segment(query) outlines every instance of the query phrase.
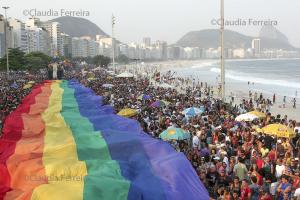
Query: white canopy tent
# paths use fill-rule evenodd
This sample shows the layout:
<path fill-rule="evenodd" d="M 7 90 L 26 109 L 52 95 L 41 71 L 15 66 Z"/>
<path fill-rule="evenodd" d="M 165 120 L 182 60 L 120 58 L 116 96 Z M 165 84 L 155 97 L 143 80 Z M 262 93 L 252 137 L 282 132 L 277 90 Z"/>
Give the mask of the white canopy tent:
<path fill-rule="evenodd" d="M 133 78 L 134 76 L 134 75 L 128 72 L 124 72 L 116 76 L 118 78 Z"/>
<path fill-rule="evenodd" d="M 240 121 L 238 122 L 245 121 L 252 121 L 256 119 L 258 119 L 258 117 L 257 116 L 252 114 L 246 113 L 247 114 L 238 115 L 240 116 L 236 117 L 235 121 Z"/>
<path fill-rule="evenodd" d="M 166 89 L 170 88 L 173 89 L 171 88 L 175 88 L 171 85 L 166 83 L 163 83 L 161 84 L 157 86 L 163 88 L 168 88 Z"/>

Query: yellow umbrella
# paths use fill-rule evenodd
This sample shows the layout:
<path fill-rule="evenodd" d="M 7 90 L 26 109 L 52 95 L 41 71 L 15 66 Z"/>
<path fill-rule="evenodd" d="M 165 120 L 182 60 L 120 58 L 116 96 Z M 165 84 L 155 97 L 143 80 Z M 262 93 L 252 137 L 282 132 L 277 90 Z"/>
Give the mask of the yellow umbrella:
<path fill-rule="evenodd" d="M 23 89 L 28 89 L 32 87 L 32 84 L 27 84 L 23 86 Z"/>
<path fill-rule="evenodd" d="M 88 78 L 95 78 L 95 74 L 92 72 L 88 72 Z"/>
<path fill-rule="evenodd" d="M 167 107 L 170 103 L 169 101 L 163 100 L 162 99 L 163 104 L 164 102 Z"/>
<path fill-rule="evenodd" d="M 29 81 L 28 84 L 34 84 L 36 82 L 34 81 Z"/>
<path fill-rule="evenodd" d="M 96 78 L 92 77 L 91 77 L 86 80 L 91 81 L 96 80 Z"/>
<path fill-rule="evenodd" d="M 257 132 L 259 133 L 263 133 L 263 131 L 259 126 L 255 125 L 251 127 L 253 128 L 251 129 L 253 129 Z"/>
<path fill-rule="evenodd" d="M 117 114 L 124 117 L 130 117 L 134 116 L 138 113 L 137 110 L 128 108 L 124 109 L 123 109 Z"/>
<path fill-rule="evenodd" d="M 253 112 L 248 112 L 248 114 L 251 114 L 257 116 L 259 118 L 265 118 L 266 116 L 266 114 L 262 112 L 258 111 L 251 111 Z"/>
<path fill-rule="evenodd" d="M 262 129 L 265 134 L 273 135 L 278 137 L 289 138 L 289 139 L 294 137 L 296 136 L 294 131 L 290 128 L 284 125 L 280 124 L 271 124 L 269 125 L 268 125 L 263 128 Z"/>

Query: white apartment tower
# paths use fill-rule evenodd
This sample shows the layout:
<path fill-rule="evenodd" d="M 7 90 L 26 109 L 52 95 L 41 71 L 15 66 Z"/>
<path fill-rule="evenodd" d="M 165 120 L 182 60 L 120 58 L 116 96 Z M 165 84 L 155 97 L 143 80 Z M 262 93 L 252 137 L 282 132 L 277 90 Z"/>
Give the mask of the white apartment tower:
<path fill-rule="evenodd" d="M 47 30 L 38 26 L 39 24 L 39 20 L 35 18 L 31 18 L 26 22 L 26 26 L 28 43 L 28 53 L 38 51 L 50 56 L 51 54 L 51 50 L 50 46 L 51 46 L 50 36 Z"/>
<path fill-rule="evenodd" d="M 24 23 L 17 19 L 13 19 L 11 18 L 9 19 L 8 19 L 10 27 L 12 27 L 13 35 L 13 39 L 14 43 L 13 47 L 16 48 L 21 48 L 19 49 L 25 53 L 28 53 L 28 42 L 27 33 L 25 27 L 25 23 Z"/>
<path fill-rule="evenodd" d="M 144 37 L 143 40 L 143 45 L 146 47 L 150 47 L 151 45 L 151 38 L 149 37 Z"/>
<path fill-rule="evenodd" d="M 261 53 L 261 39 L 253 39 L 252 42 L 252 48 L 254 51 L 254 55 L 255 57 L 259 57 Z"/>
<path fill-rule="evenodd" d="M 6 25 L 9 25 L 7 24 L 5 19 L 3 15 L 0 15 L 0 57 L 2 58 L 6 53 L 6 40 L 8 48 L 14 48 L 14 43 L 13 39 L 14 39 L 12 27 Z M 5 27 L 7 32 L 6 35 L 7 39 L 5 37 Z"/>
<path fill-rule="evenodd" d="M 51 43 L 51 56 L 57 56 L 61 55 L 62 56 L 64 55 L 63 46 L 63 41 L 61 33 L 61 27 L 60 23 L 56 22 L 52 22 L 46 21 L 48 22 L 43 22 L 41 23 L 41 27 L 45 28 L 45 30 L 47 30 L 49 34 Z"/>

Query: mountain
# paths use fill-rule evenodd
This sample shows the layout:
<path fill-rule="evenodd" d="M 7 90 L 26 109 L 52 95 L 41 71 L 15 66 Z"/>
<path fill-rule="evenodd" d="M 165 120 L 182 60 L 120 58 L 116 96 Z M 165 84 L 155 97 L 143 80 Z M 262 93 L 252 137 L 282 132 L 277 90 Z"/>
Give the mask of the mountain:
<path fill-rule="evenodd" d="M 182 46 L 194 47 L 209 48 L 218 48 L 220 45 L 220 31 L 217 29 L 204 29 L 206 30 L 197 31 L 193 31 L 188 33 L 181 38 L 177 43 L 177 45 Z M 227 48 L 241 48 L 239 47 L 247 48 L 251 46 L 252 37 L 249 37 L 234 31 L 229 30 L 225 30 L 224 35 L 224 40 L 226 49 Z"/>
<path fill-rule="evenodd" d="M 49 21 L 55 22 L 59 22 L 61 25 L 61 31 L 73 37 L 90 36 L 94 38 L 95 38 L 96 35 L 103 35 L 107 36 L 108 35 L 97 26 L 97 25 L 86 19 L 77 17 L 64 16 L 62 17 L 56 18 Z"/>
<path fill-rule="evenodd" d="M 282 33 L 273 26 L 263 26 L 260 31 L 259 33 L 259 37 L 262 38 L 272 39 L 277 40 L 288 43 L 288 38 Z"/>
<path fill-rule="evenodd" d="M 261 38 L 261 46 L 263 50 L 265 48 L 270 49 L 280 49 L 293 50 L 295 49 L 289 42 L 286 36 L 273 27 L 272 28 L 268 27 L 262 27 L 258 37 L 253 37 L 247 36 L 237 32 L 229 30 L 225 30 L 224 34 L 224 38 L 225 48 L 250 48 L 253 38 Z M 220 29 L 206 29 L 199 31 L 193 31 L 188 33 L 178 40 L 177 45 L 185 47 L 189 47 L 212 48 L 218 48 L 220 45 Z"/>
<path fill-rule="evenodd" d="M 260 37 L 262 42 L 261 43 L 262 48 L 277 48 L 279 47 L 283 49 L 294 49 L 290 43 L 289 42 L 288 38 L 282 33 L 273 26 L 263 26 L 259 33 L 259 37 Z"/>

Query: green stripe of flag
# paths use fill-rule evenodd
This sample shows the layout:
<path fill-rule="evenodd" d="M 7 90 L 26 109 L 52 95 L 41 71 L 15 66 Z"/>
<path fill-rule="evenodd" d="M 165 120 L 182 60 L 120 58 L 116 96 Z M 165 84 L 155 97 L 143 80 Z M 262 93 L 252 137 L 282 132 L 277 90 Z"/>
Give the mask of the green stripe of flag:
<path fill-rule="evenodd" d="M 73 136 L 76 143 L 78 156 L 79 160 L 87 162 L 86 163 L 88 175 L 84 179 L 84 193 L 83 195 L 85 200 L 104 199 L 112 200 L 123 199 L 127 199 L 130 183 L 130 182 L 121 175 L 121 169 L 117 161 L 111 159 L 108 147 L 100 132 L 95 132 L 93 126 L 86 117 L 81 116 L 77 102 L 74 93 L 74 89 L 68 88 L 68 81 L 62 81 L 61 86 L 64 90 L 62 102 L 62 115 L 72 131 Z"/>

